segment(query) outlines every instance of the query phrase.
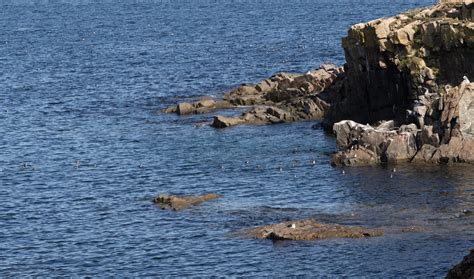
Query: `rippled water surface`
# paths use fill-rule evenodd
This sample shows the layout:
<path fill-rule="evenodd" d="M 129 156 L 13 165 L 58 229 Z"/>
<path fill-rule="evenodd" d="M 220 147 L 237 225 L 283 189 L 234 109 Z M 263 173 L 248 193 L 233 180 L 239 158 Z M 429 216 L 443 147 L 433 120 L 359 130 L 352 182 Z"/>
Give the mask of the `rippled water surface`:
<path fill-rule="evenodd" d="M 330 1 L 210 0 L 176 1 L 10 1 L 0 3 L 0 275 L 135 275 L 208 276 L 213 275 L 282 276 L 293 275 L 404 276 L 441 276 L 474 245 L 474 215 L 463 214 L 463 209 L 474 208 L 474 172 L 472 167 L 432 167 L 400 166 L 390 179 L 391 169 L 382 167 L 347 169 L 345 174 L 329 166 L 327 154 L 335 149 L 334 139 L 308 122 L 260 127 L 245 126 L 221 130 L 193 124 L 211 119 L 209 115 L 182 117 L 160 114 L 159 109 L 178 101 L 202 95 L 217 96 L 242 82 L 253 82 L 280 71 L 304 72 L 324 62 L 343 63 L 340 39 L 351 24 L 430 4 L 435 1 Z M 236 237 L 234 232 L 246 227 L 312 216 L 322 221 L 385 228 L 385 236 L 379 238 L 297 242 L 274 242 Z M 158 193 L 199 194 L 207 192 L 223 193 L 223 198 L 180 212 L 162 211 L 150 201 Z M 420 226 L 424 231 L 416 233 L 399 233 L 402 226 Z"/>

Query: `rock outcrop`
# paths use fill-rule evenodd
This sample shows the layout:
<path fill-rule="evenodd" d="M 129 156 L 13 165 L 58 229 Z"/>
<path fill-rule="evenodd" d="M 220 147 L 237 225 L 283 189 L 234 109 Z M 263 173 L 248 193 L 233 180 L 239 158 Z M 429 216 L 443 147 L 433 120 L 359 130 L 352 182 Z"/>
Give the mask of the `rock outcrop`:
<path fill-rule="evenodd" d="M 205 195 L 199 196 L 186 196 L 164 195 L 160 195 L 152 200 L 156 204 L 157 204 L 163 209 L 176 210 L 174 211 L 180 210 L 211 200 L 221 197 L 219 194 L 210 193 Z"/>
<path fill-rule="evenodd" d="M 446 277 L 446 279 L 470 279 L 474 278 L 474 250 L 471 250 L 469 255 L 465 256 L 461 263 L 460 263 L 452 268 L 448 273 Z"/>
<path fill-rule="evenodd" d="M 340 120 L 349 119 L 362 123 L 370 123 L 380 120 L 394 119 L 405 123 L 408 109 L 411 117 L 420 119 L 423 124 L 431 125 L 440 117 L 436 114 L 444 108 L 434 109 L 438 105 L 443 106 L 439 101 L 440 96 L 445 94 L 463 81 L 463 77 L 474 79 L 474 65 L 471 61 L 474 56 L 474 6 L 464 1 L 444 2 L 429 8 L 410 11 L 394 17 L 378 19 L 367 23 L 352 26 L 342 42 L 346 58 L 344 87 L 339 93 L 339 102 L 333 106 L 326 120 L 329 127 Z"/>
<path fill-rule="evenodd" d="M 334 127 L 339 143 L 341 138 L 359 143 L 346 146 L 337 144 L 342 151 L 335 156 L 333 162 L 346 165 L 356 165 L 381 162 L 397 162 L 408 161 L 442 163 L 459 162 L 473 163 L 474 159 L 471 149 L 474 135 L 474 84 L 468 80 L 474 78 L 474 6 L 471 1 L 443 1 L 430 8 L 410 11 L 394 17 L 378 19 L 368 23 L 353 25 L 342 43 L 346 57 L 344 84 L 331 105 L 324 122 L 326 128 Z M 384 120 L 393 120 L 397 128 L 381 130 L 364 125 L 350 124 L 351 128 L 338 122 L 347 119 L 362 123 L 373 123 Z M 408 132 L 402 129 L 407 125 L 417 125 Z M 371 134 L 372 139 L 368 139 L 367 133 Z M 354 155 L 360 159 L 352 160 Z"/>
<path fill-rule="evenodd" d="M 383 235 L 383 231 L 378 229 L 368 229 L 360 227 L 345 226 L 334 224 L 323 224 L 311 219 L 306 220 L 290 221 L 277 224 L 257 227 L 245 231 L 245 235 L 255 238 L 278 240 L 312 240 L 332 238 L 357 238 L 379 236 Z"/>
<path fill-rule="evenodd" d="M 162 110 L 162 112 L 184 114 L 208 113 L 214 110 L 247 106 L 251 107 L 241 115 L 232 117 L 215 116 L 211 126 L 218 128 L 223 128 L 243 124 L 250 124 L 259 125 L 298 121 L 298 120 L 321 119 L 330 106 L 329 101 L 333 91 L 339 91 L 336 85 L 342 86 L 343 69 L 332 65 L 322 65 L 319 69 L 302 74 L 279 73 L 256 84 L 243 84 L 236 89 L 224 94 L 223 98 L 219 100 L 206 99 L 191 103 L 181 103 Z"/>
<path fill-rule="evenodd" d="M 474 78 L 474 0 L 443 0 L 432 7 L 410 11 L 393 17 L 383 18 L 352 26 L 342 41 L 346 59 L 344 69 L 331 65 L 323 65 L 317 70 L 302 74 L 279 73 L 256 84 L 245 84 L 225 94 L 221 100 L 203 100 L 193 103 L 182 103 L 163 111 L 184 114 L 209 112 L 216 109 L 243 106 L 251 107 L 241 115 L 232 117 L 215 116 L 211 126 L 221 128 L 244 124 L 270 124 L 306 120 L 324 119 L 322 126 L 327 130 L 333 130 L 336 134 L 339 152 L 332 157 L 335 165 L 359 165 L 406 162 L 451 163 L 457 162 L 474 163 L 474 84 L 469 81 Z M 385 126 L 376 125 L 383 122 Z M 371 123 L 366 125 L 357 123 Z"/>

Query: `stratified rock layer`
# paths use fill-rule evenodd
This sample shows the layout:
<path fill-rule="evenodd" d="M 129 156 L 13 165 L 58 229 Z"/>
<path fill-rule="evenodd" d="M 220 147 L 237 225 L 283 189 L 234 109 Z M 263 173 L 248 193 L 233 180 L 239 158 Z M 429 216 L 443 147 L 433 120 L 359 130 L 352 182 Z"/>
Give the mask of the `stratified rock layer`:
<path fill-rule="evenodd" d="M 220 197 L 220 195 L 211 193 L 205 195 L 199 196 L 184 196 L 164 195 L 160 195 L 153 199 L 153 202 L 159 205 L 163 209 L 177 210 L 181 210 L 210 200 L 216 199 Z"/>
<path fill-rule="evenodd" d="M 249 229 L 245 234 L 251 237 L 257 238 L 277 240 L 312 240 L 332 238 L 357 238 L 377 236 L 383 235 L 383 231 L 376 229 L 369 229 L 358 227 L 345 226 L 334 224 L 323 224 L 311 219 L 305 220 L 291 221 Z"/>

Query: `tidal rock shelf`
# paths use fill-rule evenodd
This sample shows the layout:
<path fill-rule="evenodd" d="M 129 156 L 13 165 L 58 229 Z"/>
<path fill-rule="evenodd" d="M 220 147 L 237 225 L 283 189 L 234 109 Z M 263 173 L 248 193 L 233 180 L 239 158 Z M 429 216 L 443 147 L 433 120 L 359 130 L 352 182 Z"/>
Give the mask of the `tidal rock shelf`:
<path fill-rule="evenodd" d="M 324 129 L 335 133 L 339 150 L 333 157 L 332 163 L 336 165 L 355 166 L 383 163 L 419 162 L 430 163 L 474 163 L 474 83 L 469 82 L 474 79 L 474 4 L 472 0 L 441 0 L 438 4 L 427 8 L 409 11 L 396 16 L 378 19 L 352 26 L 342 42 L 346 60 L 344 67 L 337 67 L 333 65 L 322 65 L 319 69 L 303 74 L 280 73 L 255 84 L 245 84 L 225 94 L 222 99 L 205 99 L 192 103 L 181 103 L 162 111 L 181 114 L 206 113 L 219 109 L 251 106 L 243 115 L 229 117 L 215 116 L 212 123 L 214 128 L 223 128 L 243 124 L 271 124 L 304 120 L 321 120 Z"/>
<path fill-rule="evenodd" d="M 245 230 L 243 235 L 254 238 L 278 240 L 318 240 L 332 238 L 358 238 L 379 236 L 383 236 L 383 231 L 379 229 L 370 229 L 352 226 L 344 226 L 336 224 L 326 224 L 318 223 L 316 220 L 310 219 L 305 220 L 289 221 L 276 224 L 257 227 Z"/>

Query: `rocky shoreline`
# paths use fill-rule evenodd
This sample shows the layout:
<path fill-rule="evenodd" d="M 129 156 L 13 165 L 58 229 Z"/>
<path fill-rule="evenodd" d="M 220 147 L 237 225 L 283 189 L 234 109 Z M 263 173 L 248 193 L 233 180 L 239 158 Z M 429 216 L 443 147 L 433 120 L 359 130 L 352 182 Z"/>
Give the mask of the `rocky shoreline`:
<path fill-rule="evenodd" d="M 234 90 L 225 93 L 221 99 L 204 98 L 191 103 L 180 103 L 161 111 L 167 113 L 176 113 L 180 115 L 208 113 L 224 109 L 247 107 L 246 111 L 240 115 L 228 117 L 219 115 L 213 117 L 211 127 L 222 128 L 245 124 L 261 125 L 308 120 L 320 120 L 324 129 L 334 133 L 338 150 L 331 157 L 331 163 L 336 166 L 364 166 L 378 164 L 394 164 L 407 162 L 437 164 L 463 163 L 474 164 L 474 84 L 469 81 L 474 78 L 474 2 L 470 0 L 442 0 L 437 4 L 428 8 L 409 11 L 393 17 L 384 18 L 352 26 L 342 41 L 346 62 L 343 67 L 326 64 L 304 74 L 279 73 L 254 84 L 243 84 Z M 251 237 L 278 240 L 309 240 L 336 237 L 362 237 L 383 235 L 383 231 L 356 227 L 346 227 L 335 224 L 321 224 L 313 220 L 299 220 L 248 229 L 245 233 Z M 470 256 L 450 272 L 449 278 L 466 278 L 472 275 L 472 251 Z M 169 198 L 160 197 L 157 202 L 164 208 L 177 209 Z M 184 202 L 183 208 L 207 200 L 198 198 Z M 416 231 L 415 227 L 406 231 Z"/>
<path fill-rule="evenodd" d="M 411 11 L 392 17 L 379 19 L 363 24 L 358 24 L 351 27 L 342 42 L 346 60 L 345 66 L 323 65 L 318 69 L 302 74 L 279 73 L 255 84 L 244 84 L 233 90 L 224 94 L 221 99 L 204 98 L 192 103 L 180 103 L 161 111 L 168 113 L 187 114 L 210 113 L 216 110 L 249 107 L 243 114 L 231 117 L 214 116 L 211 126 L 221 128 L 244 124 L 260 125 L 309 120 L 321 120 L 323 128 L 336 134 L 339 151 L 332 156 L 332 164 L 344 166 L 357 166 L 384 163 L 416 162 L 441 164 L 450 163 L 474 163 L 474 85 L 468 78 L 474 79 L 474 29 L 474 4 L 469 0 L 445 0 L 432 7 Z"/>

